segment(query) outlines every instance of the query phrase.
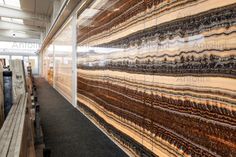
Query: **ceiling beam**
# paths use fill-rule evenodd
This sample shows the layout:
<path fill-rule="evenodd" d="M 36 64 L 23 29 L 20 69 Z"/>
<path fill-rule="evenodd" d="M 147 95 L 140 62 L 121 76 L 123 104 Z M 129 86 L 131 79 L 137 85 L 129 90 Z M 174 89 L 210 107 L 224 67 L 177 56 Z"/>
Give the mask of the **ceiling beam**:
<path fill-rule="evenodd" d="M 42 32 L 28 31 L 18 31 L 10 30 L 0 29 L 0 35 L 10 35 L 8 34 L 13 35 L 13 33 L 18 34 L 23 36 L 24 35 L 28 35 L 40 37 L 41 33 Z"/>
<path fill-rule="evenodd" d="M 28 21 L 24 20 L 24 25 L 33 26 L 38 26 L 46 29 L 47 23 L 46 22 L 36 21 L 37 20 L 33 21 Z"/>
<path fill-rule="evenodd" d="M 10 22 L 2 21 L 0 19 L 0 29 L 6 30 L 10 30 L 25 31 L 29 31 L 42 32 L 45 30 L 39 27 L 33 26 L 29 26 L 22 24 L 18 24 Z"/>
<path fill-rule="evenodd" d="M 36 21 L 40 21 L 45 23 L 45 24 L 49 22 L 50 22 L 50 17 L 47 16 L 42 14 L 36 14 L 29 12 L 23 11 L 19 9 L 14 8 L 4 5 L 0 5 L 0 16 L 3 17 L 14 18 L 27 20 Z"/>
<path fill-rule="evenodd" d="M 38 52 L 38 51 L 29 53 L 23 52 L 19 52 L 21 53 L 17 52 L 18 53 L 12 52 L 7 52 L 9 51 L 1 52 L 0 50 L 0 55 L 9 56 L 37 56 Z"/>
<path fill-rule="evenodd" d="M 41 40 L 37 38 L 23 38 L 15 37 L 1 36 L 0 34 L 0 41 L 16 42 L 20 42 L 35 43 L 41 43 Z"/>

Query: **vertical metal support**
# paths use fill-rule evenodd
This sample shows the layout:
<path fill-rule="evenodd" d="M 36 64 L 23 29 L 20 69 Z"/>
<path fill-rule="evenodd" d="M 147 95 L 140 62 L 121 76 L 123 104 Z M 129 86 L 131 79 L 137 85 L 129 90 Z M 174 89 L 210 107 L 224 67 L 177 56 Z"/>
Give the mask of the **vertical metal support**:
<path fill-rule="evenodd" d="M 52 44 L 53 46 L 53 88 L 55 88 L 55 64 L 56 66 L 55 62 L 56 64 L 55 59 L 55 46 L 56 45 Z"/>
<path fill-rule="evenodd" d="M 72 104 L 75 108 L 77 105 L 77 14 L 75 13 L 72 18 Z"/>

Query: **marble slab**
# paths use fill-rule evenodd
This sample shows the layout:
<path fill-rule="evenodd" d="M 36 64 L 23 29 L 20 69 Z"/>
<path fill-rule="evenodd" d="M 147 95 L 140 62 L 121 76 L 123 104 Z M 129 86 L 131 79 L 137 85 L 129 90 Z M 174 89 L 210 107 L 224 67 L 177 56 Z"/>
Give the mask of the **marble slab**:
<path fill-rule="evenodd" d="M 13 92 L 13 103 L 16 103 L 18 96 L 19 96 L 24 93 L 25 93 L 27 89 L 26 87 L 26 83 L 24 65 L 22 60 L 11 60 L 10 63 L 10 69 L 12 72 L 12 80 L 13 84 L 12 82 Z"/>
<path fill-rule="evenodd" d="M 88 26 L 79 26 L 78 31 L 78 67 L 77 72 L 78 96 L 79 106 L 96 124 L 134 156 L 159 156 L 163 157 L 180 156 L 205 156 L 209 157 L 222 156 L 236 157 L 236 83 L 236 0 L 217 1 L 213 0 L 170 0 L 124 1 L 120 0 L 112 6 L 113 10 L 105 9 L 92 19 Z"/>

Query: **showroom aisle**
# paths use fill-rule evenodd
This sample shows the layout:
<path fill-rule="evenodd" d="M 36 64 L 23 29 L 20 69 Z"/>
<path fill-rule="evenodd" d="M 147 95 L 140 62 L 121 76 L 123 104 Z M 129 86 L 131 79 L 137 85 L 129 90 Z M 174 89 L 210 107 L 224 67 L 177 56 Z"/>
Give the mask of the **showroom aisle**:
<path fill-rule="evenodd" d="M 38 93 L 38 97 L 41 109 L 41 121 L 44 134 L 45 141 L 46 147 L 51 149 L 51 157 L 121 157 L 128 156 L 117 146 L 105 135 L 95 126 L 81 113 L 76 109 L 65 99 L 55 90 L 42 78 L 36 78 L 35 80 L 37 88 Z"/>

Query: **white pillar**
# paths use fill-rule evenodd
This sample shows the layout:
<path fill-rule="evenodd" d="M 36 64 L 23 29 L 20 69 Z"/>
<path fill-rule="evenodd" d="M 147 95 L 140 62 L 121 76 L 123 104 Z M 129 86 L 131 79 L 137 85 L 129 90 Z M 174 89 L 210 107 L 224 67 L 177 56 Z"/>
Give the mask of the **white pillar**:
<path fill-rule="evenodd" d="M 72 21 L 72 105 L 75 107 L 77 107 L 77 14 L 73 14 Z"/>
<path fill-rule="evenodd" d="M 55 59 L 55 45 L 53 44 L 52 43 L 53 47 L 53 88 L 55 88 L 55 64 L 56 66 L 55 62 L 56 64 Z M 49 64 L 50 64 L 50 63 L 49 62 Z"/>

